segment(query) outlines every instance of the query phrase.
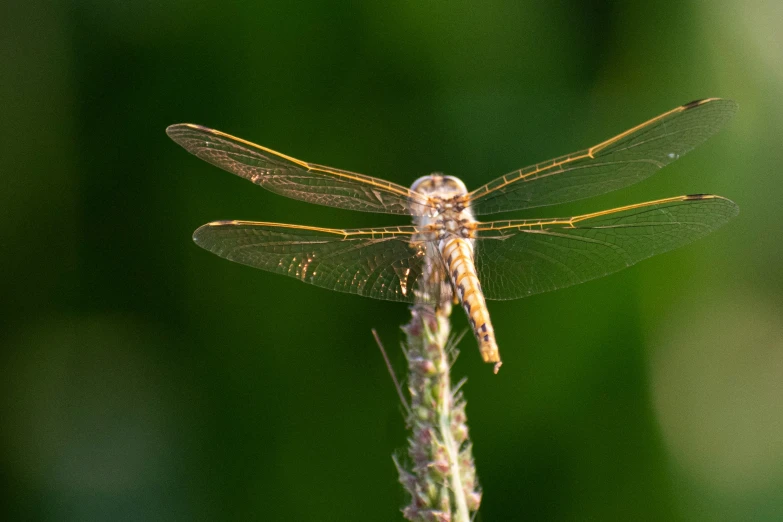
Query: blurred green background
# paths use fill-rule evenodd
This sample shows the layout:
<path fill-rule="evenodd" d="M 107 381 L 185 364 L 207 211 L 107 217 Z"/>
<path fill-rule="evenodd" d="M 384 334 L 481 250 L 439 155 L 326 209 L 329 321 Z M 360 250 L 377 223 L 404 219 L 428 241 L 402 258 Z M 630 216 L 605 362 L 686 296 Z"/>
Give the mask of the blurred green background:
<path fill-rule="evenodd" d="M 783 283 L 779 234 L 783 157 L 783 4 L 774 1 L 542 2 L 333 2 L 31 1 L 0 6 L 0 130 L 1 362 L 0 517 L 6 520 L 320 520 L 400 520 L 404 499 L 390 455 L 406 444 L 401 409 L 369 329 L 377 327 L 397 368 L 403 369 L 399 327 L 409 316 L 406 306 L 331 292 L 222 260 L 194 246 L 189 235 L 205 221 L 233 218 L 343 227 L 404 224 L 404 219 L 316 207 L 271 194 L 192 157 L 167 138 L 163 130 L 171 123 L 192 122 L 217 128 L 305 160 L 379 176 L 405 185 L 435 169 L 458 176 L 472 188 L 511 170 L 589 146 L 687 101 L 712 96 L 736 99 L 741 110 L 723 132 L 643 184 L 595 199 L 508 217 L 558 216 L 686 193 L 715 192 L 739 203 L 741 216 L 706 239 L 609 277 L 557 292 L 489 305 L 506 365 L 497 377 L 482 363 L 470 334 L 463 341 L 454 376 L 467 376 L 468 415 L 484 500 L 479 520 L 783 520 Z M 455 312 L 455 330 L 466 328 L 465 314 Z"/>

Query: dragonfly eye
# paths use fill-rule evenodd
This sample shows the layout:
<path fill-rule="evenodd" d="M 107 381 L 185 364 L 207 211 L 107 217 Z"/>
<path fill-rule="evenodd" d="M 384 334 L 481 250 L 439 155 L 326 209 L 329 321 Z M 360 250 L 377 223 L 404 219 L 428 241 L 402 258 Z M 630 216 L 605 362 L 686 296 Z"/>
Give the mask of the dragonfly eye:
<path fill-rule="evenodd" d="M 434 173 L 430 175 L 421 177 L 412 184 L 411 190 L 424 194 L 436 196 L 444 200 L 455 200 L 457 196 L 461 196 L 467 194 L 467 189 L 463 182 L 457 178 L 452 176 L 448 176 L 438 173 Z"/>
<path fill-rule="evenodd" d="M 433 188 L 434 182 L 433 184 L 434 178 L 431 174 L 427 176 L 423 176 L 414 181 L 414 182 L 411 186 L 411 190 L 417 192 L 427 194 L 431 192 Z"/>
<path fill-rule="evenodd" d="M 459 178 L 452 176 L 442 176 L 442 185 L 450 192 L 460 195 L 467 193 L 467 189 L 465 185 Z"/>

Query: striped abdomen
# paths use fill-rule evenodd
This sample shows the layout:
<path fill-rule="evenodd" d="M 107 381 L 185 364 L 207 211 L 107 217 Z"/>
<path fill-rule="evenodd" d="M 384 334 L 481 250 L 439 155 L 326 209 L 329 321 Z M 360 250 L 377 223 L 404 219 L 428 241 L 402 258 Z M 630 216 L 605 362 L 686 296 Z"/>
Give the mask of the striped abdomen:
<path fill-rule="evenodd" d="M 449 275 L 461 303 L 468 317 L 469 321 L 478 341 L 481 355 L 485 362 L 495 362 L 495 373 L 501 365 L 498 349 L 485 300 L 475 268 L 472 243 L 467 239 L 453 237 L 441 241 L 440 247 L 442 255 L 448 269 Z"/>

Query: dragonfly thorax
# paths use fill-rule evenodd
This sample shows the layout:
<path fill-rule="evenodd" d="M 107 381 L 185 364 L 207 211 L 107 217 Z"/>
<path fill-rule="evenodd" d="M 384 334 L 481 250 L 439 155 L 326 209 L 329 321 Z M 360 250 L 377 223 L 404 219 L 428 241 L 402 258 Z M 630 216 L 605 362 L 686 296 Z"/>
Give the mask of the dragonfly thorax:
<path fill-rule="evenodd" d="M 469 224 L 475 222 L 471 212 L 465 208 L 465 197 L 468 192 L 464 183 L 457 177 L 434 173 L 417 179 L 411 186 L 411 190 L 427 196 L 430 201 L 430 211 L 417 213 L 415 220 L 417 225 L 429 226 L 436 232 L 438 239 L 454 236 L 469 237 Z"/>

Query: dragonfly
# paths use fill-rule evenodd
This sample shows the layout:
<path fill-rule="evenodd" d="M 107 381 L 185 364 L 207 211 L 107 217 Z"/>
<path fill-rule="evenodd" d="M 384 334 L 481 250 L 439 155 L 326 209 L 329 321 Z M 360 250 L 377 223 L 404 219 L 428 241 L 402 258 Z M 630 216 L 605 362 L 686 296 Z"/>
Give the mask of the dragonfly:
<path fill-rule="evenodd" d="M 208 222 L 193 233 L 195 244 L 228 260 L 291 277 L 326 289 L 385 300 L 421 304 L 450 310 L 451 304 L 462 304 L 477 341 L 483 361 L 494 364 L 495 374 L 502 363 L 486 301 L 516 299 L 581 283 L 621 270 L 651 256 L 671 250 L 705 236 L 739 213 L 737 205 L 728 199 L 710 194 L 682 195 L 564 218 L 520 219 L 480 222 L 476 216 L 554 205 L 596 196 L 637 183 L 689 152 L 723 127 L 736 111 L 735 101 L 709 97 L 682 105 L 589 148 L 511 172 L 471 191 L 457 177 L 436 173 L 418 178 L 410 188 L 365 175 L 303 161 L 210 128 L 190 123 L 168 126 L 167 135 L 193 155 L 279 195 L 311 203 L 351 210 L 410 216 L 413 225 L 370 228 L 339 229 L 278 223 L 233 220 Z"/>

